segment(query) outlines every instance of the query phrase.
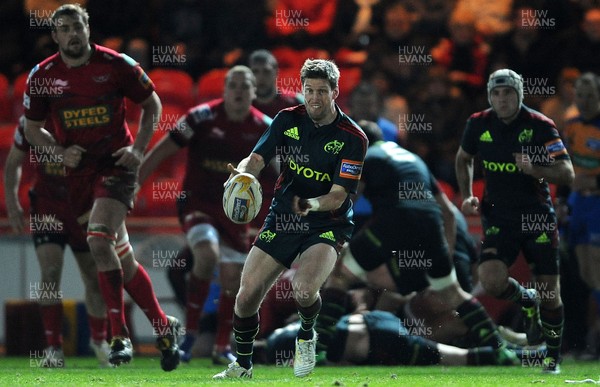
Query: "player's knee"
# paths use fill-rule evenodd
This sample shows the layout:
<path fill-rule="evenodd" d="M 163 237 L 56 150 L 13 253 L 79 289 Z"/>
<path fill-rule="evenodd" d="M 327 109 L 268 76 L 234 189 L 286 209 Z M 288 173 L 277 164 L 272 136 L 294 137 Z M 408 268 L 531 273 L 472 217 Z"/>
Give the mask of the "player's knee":
<path fill-rule="evenodd" d="M 41 276 L 42 282 L 46 283 L 50 283 L 58 285 L 60 278 L 62 270 L 62 265 L 55 265 L 52 264 L 41 267 Z"/>
<path fill-rule="evenodd" d="M 109 253 L 115 247 L 117 234 L 107 226 L 102 224 L 91 224 L 88 226 L 87 237 L 87 241 L 91 251 L 93 255 L 97 256 L 99 254 L 103 255 Z"/>
<path fill-rule="evenodd" d="M 122 260 L 133 253 L 133 249 L 129 241 L 128 235 L 126 231 L 119 239 L 115 244 L 115 251 L 120 260 Z"/>

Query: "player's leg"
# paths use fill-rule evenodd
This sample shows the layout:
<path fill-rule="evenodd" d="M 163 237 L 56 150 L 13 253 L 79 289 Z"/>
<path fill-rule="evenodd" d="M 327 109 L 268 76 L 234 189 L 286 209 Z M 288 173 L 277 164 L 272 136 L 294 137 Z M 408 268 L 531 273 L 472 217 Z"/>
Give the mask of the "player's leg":
<path fill-rule="evenodd" d="M 521 234 L 519 229 L 515 229 L 508 226 L 492 226 L 488 221 L 484 221 L 484 238 L 478 271 L 479 279 L 487 293 L 499 299 L 515 302 L 520 305 L 524 314 L 524 329 L 527 335 L 528 343 L 532 345 L 540 344 L 543 340 L 539 318 L 539 303 L 535 289 L 528 289 L 524 287 L 508 274 L 508 269 L 515 261 L 519 253 L 521 242 Z"/>
<path fill-rule="evenodd" d="M 214 364 L 228 364 L 235 361 L 235 357 L 231 352 L 231 335 L 233 327 L 233 312 L 235 301 L 235 296 L 239 289 L 241 274 L 246 255 L 226 246 L 222 246 L 221 251 L 221 259 L 219 272 L 221 288 L 218 304 L 217 315 L 218 324 L 213 352 L 212 356 Z"/>
<path fill-rule="evenodd" d="M 510 359 L 501 358 L 491 347 L 465 349 L 442 344 L 413 335 L 403 326 L 402 321 L 390 313 L 381 311 L 374 311 L 364 314 L 356 314 L 343 317 L 337 325 L 333 341 L 334 345 L 331 352 L 328 352 L 328 360 L 335 362 L 348 362 L 356 364 L 385 365 L 432 365 L 436 364 L 457 366 L 462 365 L 511 365 L 516 364 Z"/>
<path fill-rule="evenodd" d="M 248 255 L 241 274 L 240 287 L 236 296 L 234 310 L 233 329 L 235 337 L 237 360 L 229 365 L 228 369 L 215 375 L 214 379 L 252 377 L 252 357 L 254 340 L 259 330 L 259 319 L 258 310 L 263 299 L 284 268 L 284 266 L 261 248 L 253 246 Z"/>
<path fill-rule="evenodd" d="M 191 350 L 197 336 L 198 330 L 198 323 L 205 303 L 209 293 L 211 283 L 220 252 L 219 243 L 219 232 L 210 224 L 199 220 L 188 222 L 183 225 L 187 241 L 193 256 L 193 262 L 192 269 L 188 276 L 186 283 L 186 303 L 185 307 L 186 329 L 186 335 L 181 347 L 183 354 L 182 360 L 188 362 L 191 358 Z"/>
<path fill-rule="evenodd" d="M 124 306 L 124 275 L 121 262 L 116 251 L 117 231 L 123 223 L 128 209 L 123 203 L 111 198 L 102 197 L 95 200 L 89 220 L 87 241 L 98 270 L 98 276 L 100 289 L 107 308 L 111 329 L 111 351 L 109 358 L 110 364 L 119 365 L 123 363 L 127 363 L 131 360 L 133 352 L 125 317 Z"/>
<path fill-rule="evenodd" d="M 178 366 L 180 358 L 179 355 L 178 338 L 180 333 L 180 323 L 175 317 L 167 316 L 162 309 L 156 297 L 150 277 L 142 265 L 135 259 L 135 255 L 129 241 L 128 234 L 124 224 L 119 229 L 117 233 L 117 241 L 115 249 L 123 268 L 124 284 L 124 288 L 133 300 L 140 308 L 144 313 L 152 325 L 154 334 L 157 338 L 157 347 L 161 352 L 161 368 L 166 371 L 172 371 Z"/>
<path fill-rule="evenodd" d="M 301 253 L 298 262 L 298 268 L 292 280 L 292 287 L 301 323 L 297 338 L 294 362 L 294 375 L 301 378 L 312 372 L 316 363 L 316 354 L 317 334 L 314 328 L 321 309 L 322 303 L 319 290 L 333 269 L 338 256 L 338 251 L 334 246 L 324 243 L 318 243 L 311 246 Z"/>
<path fill-rule="evenodd" d="M 62 338 L 63 306 L 60 285 L 63 264 L 64 242 L 53 243 L 43 243 L 44 238 L 40 239 L 40 235 L 35 235 L 34 240 L 36 247 L 36 254 L 40 268 L 41 276 L 41 280 L 32 293 L 39 303 L 46 340 L 45 358 L 41 364 L 45 367 L 64 367 L 64 355 L 62 349 Z"/>
<path fill-rule="evenodd" d="M 560 278 L 558 241 L 558 231 L 551 232 L 544 232 L 538 235 L 532 235 L 527 241 L 523 249 L 527 261 L 533 263 L 533 270 L 535 277 L 535 286 L 540 303 L 540 315 L 543 337 L 546 343 L 547 349 L 543 372 L 555 374 L 560 373 L 561 352 L 564 322 L 564 309 L 560 293 Z"/>
<path fill-rule="evenodd" d="M 100 289 L 98 281 L 98 272 L 92 256 L 89 251 L 75 251 L 72 246 L 74 256 L 79 268 L 80 273 L 84 286 L 85 298 L 85 302 L 90 330 L 90 345 L 102 367 L 109 366 L 108 357 L 110 349 L 106 341 L 107 337 L 107 331 L 106 308 Z"/>

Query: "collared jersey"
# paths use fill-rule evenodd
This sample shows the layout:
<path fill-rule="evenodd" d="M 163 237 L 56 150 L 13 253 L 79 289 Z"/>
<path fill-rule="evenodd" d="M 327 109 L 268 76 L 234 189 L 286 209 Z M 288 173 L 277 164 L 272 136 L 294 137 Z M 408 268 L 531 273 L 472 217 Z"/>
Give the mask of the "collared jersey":
<path fill-rule="evenodd" d="M 154 90 L 154 85 L 138 64 L 128 56 L 98 45 L 92 44 L 92 55 L 87 63 L 78 67 L 68 67 L 63 61 L 59 53 L 54 54 L 34 67 L 29 75 L 23 103 L 26 118 L 37 121 L 51 120 L 58 143 L 66 147 L 75 144 L 79 145 L 86 150 L 78 167 L 73 170 L 69 170 L 69 174 L 91 174 L 99 169 L 112 166 L 116 159 L 110 155 L 117 150 L 132 144 L 133 140 L 125 119 L 125 105 L 124 96 L 139 104 L 150 96 Z"/>
<path fill-rule="evenodd" d="M 275 118 L 272 124 L 256 145 L 253 152 L 261 155 L 267 164 L 274 156 L 281 167 L 281 173 L 275 188 L 275 196 L 272 208 L 276 213 L 291 213 L 291 201 L 294 195 L 304 198 L 310 198 L 326 195 L 334 184 L 342 186 L 350 193 L 356 193 L 362 171 L 364 159 L 368 145 L 368 141 L 362 129 L 336 106 L 337 115 L 334 121 L 327 125 L 316 127 L 308 114 L 304 105 L 300 105 L 282 110 Z M 339 210 L 327 212 L 321 211 L 309 212 L 307 219 L 328 219 L 336 217 L 351 219 L 351 202 L 348 196 Z"/>
<path fill-rule="evenodd" d="M 481 159 L 486 183 L 483 202 L 495 216 L 512 219 L 524 209 L 546 211 L 553 211 L 548 183 L 521 172 L 515 162 L 514 152 L 526 154 L 534 165 L 550 165 L 556 160 L 569 158 L 567 151 L 552 120 L 530 108 L 523 106 L 517 118 L 508 125 L 501 121 L 493 110 L 489 109 L 473 114 L 467 122 L 461 145 L 466 152 L 472 155 L 479 155 Z"/>
<path fill-rule="evenodd" d="M 222 206 L 223 186 L 229 175 L 226 164 L 230 163 L 235 166 L 250 153 L 253 147 L 268 127 L 272 120 L 267 116 L 253 107 L 250 108 L 250 112 L 242 122 L 233 122 L 226 116 L 223 99 L 216 99 L 191 108 L 188 112 L 169 133 L 171 139 L 180 146 L 188 146 L 186 166 L 186 172 L 182 188 L 192 194 L 194 200 L 200 199 L 205 202 Z"/>
<path fill-rule="evenodd" d="M 585 121 L 580 117 L 575 118 L 567 122 L 564 132 L 565 140 L 573 165 L 576 174 L 595 175 L 600 175 L 600 116 L 599 116 L 590 121 Z"/>
<path fill-rule="evenodd" d="M 435 200 L 435 195 L 440 191 L 437 182 L 422 159 L 413 153 L 401 147 L 394 142 L 385 142 L 381 141 L 370 146 L 366 155 L 362 180 L 365 186 L 363 194 L 371 203 L 375 212 L 382 211 L 393 207 L 400 208 L 414 208 L 429 209 L 439 212 L 439 207 Z"/>

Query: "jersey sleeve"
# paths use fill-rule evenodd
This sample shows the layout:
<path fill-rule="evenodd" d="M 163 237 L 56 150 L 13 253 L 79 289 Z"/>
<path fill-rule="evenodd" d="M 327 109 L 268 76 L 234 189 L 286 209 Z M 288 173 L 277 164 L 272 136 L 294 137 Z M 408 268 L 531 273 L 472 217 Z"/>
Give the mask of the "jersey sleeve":
<path fill-rule="evenodd" d="M 124 54 L 120 54 L 123 61 L 119 64 L 118 69 L 123 95 L 131 99 L 134 103 L 139 104 L 149 97 L 155 89 L 154 84 L 138 63 L 130 57 Z"/>
<path fill-rule="evenodd" d="M 190 109 L 186 115 L 180 118 L 176 125 L 169 131 L 169 136 L 175 143 L 181 147 L 187 146 L 198 128 L 201 126 L 202 122 L 214 119 L 214 113 L 209 104 L 201 104 Z"/>
<path fill-rule="evenodd" d="M 476 126 L 473 118 L 469 118 L 467 121 L 461 142 L 461 146 L 464 151 L 472 155 L 478 154 L 478 139 L 476 133 Z"/>
<path fill-rule="evenodd" d="M 277 147 L 282 141 L 283 132 L 286 127 L 286 122 L 288 121 L 287 114 L 279 112 L 260 138 L 252 151 L 262 156 L 266 166 L 275 155 Z"/>
<path fill-rule="evenodd" d="M 30 146 L 24 134 L 24 117 L 22 116 L 19 120 L 19 124 L 15 128 L 13 139 L 13 145 L 21 151 L 25 152 L 29 152 Z"/>
<path fill-rule="evenodd" d="M 46 118 L 49 111 L 48 96 L 43 92 L 49 90 L 49 87 L 45 87 L 41 86 L 48 83 L 43 81 L 43 77 L 40 73 L 40 67 L 38 63 L 31 71 L 27 79 L 25 91 L 23 97 L 24 115 L 29 119 L 36 121 L 42 121 Z"/>
<path fill-rule="evenodd" d="M 344 187 L 350 193 L 355 194 L 357 193 L 358 183 L 362 175 L 365 157 L 368 146 L 368 140 L 364 137 L 360 137 L 356 135 L 351 138 L 354 140 L 349 142 L 349 146 L 345 146 L 342 148 L 341 155 L 332 180 L 333 183 Z"/>
<path fill-rule="evenodd" d="M 557 129 L 553 126 L 548 124 L 544 124 L 539 132 L 539 138 L 538 143 L 543 145 L 546 153 L 552 158 L 556 160 L 569 159 L 569 155 L 565 145 L 562 140 L 559 134 Z"/>

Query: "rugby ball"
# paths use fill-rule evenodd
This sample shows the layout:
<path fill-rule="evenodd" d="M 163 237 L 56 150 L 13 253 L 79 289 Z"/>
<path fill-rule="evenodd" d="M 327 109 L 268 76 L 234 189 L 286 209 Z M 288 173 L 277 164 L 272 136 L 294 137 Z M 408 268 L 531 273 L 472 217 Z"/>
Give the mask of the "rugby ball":
<path fill-rule="evenodd" d="M 246 173 L 240 173 L 231 178 L 225 187 L 223 197 L 223 206 L 226 216 L 233 222 L 237 224 L 244 224 L 248 223 L 254 219 L 260 211 L 262 203 L 262 188 L 258 180 L 252 174 Z"/>

